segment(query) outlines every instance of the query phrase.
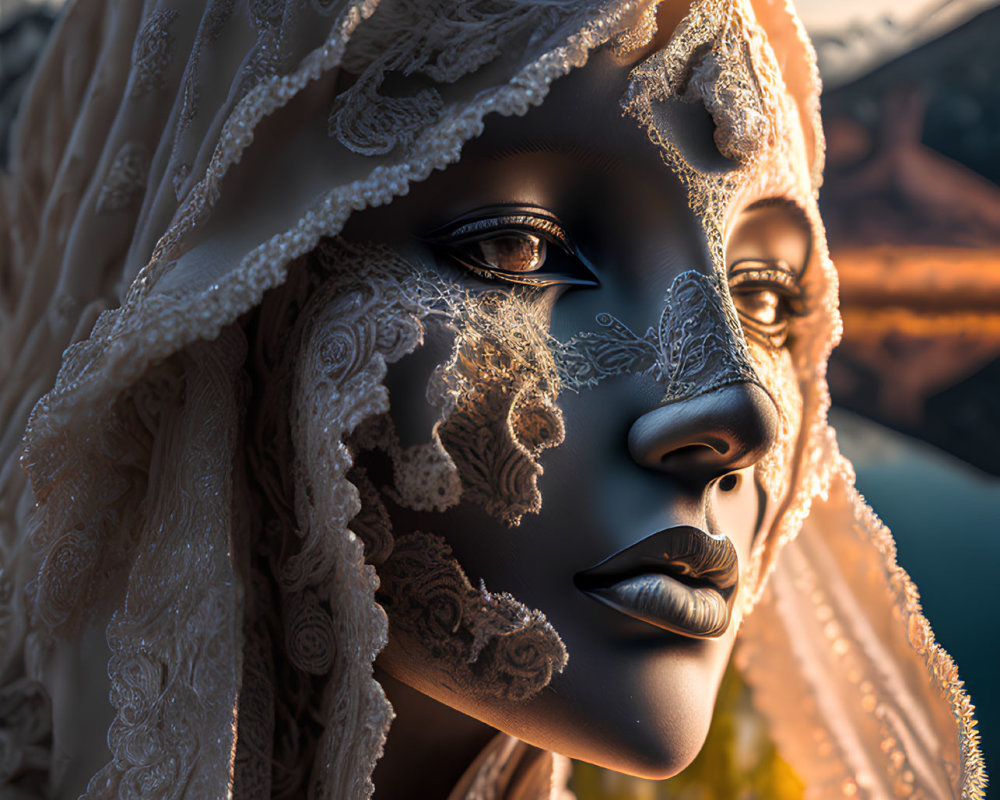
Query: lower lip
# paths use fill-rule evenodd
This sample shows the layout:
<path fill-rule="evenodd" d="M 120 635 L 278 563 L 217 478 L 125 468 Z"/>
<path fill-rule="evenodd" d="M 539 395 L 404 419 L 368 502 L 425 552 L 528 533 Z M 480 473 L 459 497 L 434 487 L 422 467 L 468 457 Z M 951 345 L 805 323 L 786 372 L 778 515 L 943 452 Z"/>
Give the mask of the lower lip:
<path fill-rule="evenodd" d="M 658 573 L 648 573 L 620 580 L 608 586 L 585 588 L 586 593 L 618 612 L 671 632 L 695 638 L 715 638 L 725 633 L 730 623 L 730 606 L 719 592 L 713 588 L 691 586 L 671 576 Z"/>

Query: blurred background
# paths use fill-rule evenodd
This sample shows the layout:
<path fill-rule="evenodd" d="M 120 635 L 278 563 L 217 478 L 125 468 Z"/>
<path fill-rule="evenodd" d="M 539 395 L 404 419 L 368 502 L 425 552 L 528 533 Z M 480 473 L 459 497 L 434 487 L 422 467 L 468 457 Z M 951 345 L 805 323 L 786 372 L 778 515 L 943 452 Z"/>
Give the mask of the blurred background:
<path fill-rule="evenodd" d="M 1000 608 L 993 585 L 1000 583 L 1000 0 L 797 0 L 799 11 L 814 40 L 824 81 L 823 111 L 828 145 L 826 180 L 820 199 L 832 253 L 840 273 L 845 336 L 830 365 L 830 380 L 841 447 L 857 468 L 859 488 L 896 536 L 900 562 L 915 579 L 939 640 L 956 659 L 978 712 L 988 772 L 1000 780 Z M 740 800 L 801 797 L 802 787 L 770 745 L 735 674 L 728 676 L 720 695 L 720 713 L 700 761 L 676 780 L 660 783 L 638 781 L 581 765 L 574 782 L 581 800 L 680 798 L 687 800 Z M 61 3 L 50 0 L 0 0 L 0 166 L 5 165 L 10 124 Z"/>

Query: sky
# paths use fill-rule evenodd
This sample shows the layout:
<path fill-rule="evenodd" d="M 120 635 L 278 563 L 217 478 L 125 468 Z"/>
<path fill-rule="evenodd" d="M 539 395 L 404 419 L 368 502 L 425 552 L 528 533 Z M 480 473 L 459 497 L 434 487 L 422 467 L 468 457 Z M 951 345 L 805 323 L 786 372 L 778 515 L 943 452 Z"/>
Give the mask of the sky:
<path fill-rule="evenodd" d="M 917 47 L 961 25 L 977 14 L 999 4 L 1000 0 L 836 0 L 795 0 L 799 13 L 816 44 L 824 86 L 829 89 L 849 82 L 901 54 Z"/>
<path fill-rule="evenodd" d="M 825 32 L 842 28 L 847 23 L 872 23 L 888 17 L 901 26 L 910 26 L 916 21 L 926 20 L 934 25 L 960 24 L 959 19 L 967 19 L 979 11 L 997 4 L 995 0 L 836 0 L 796 0 L 796 6 L 806 26 L 815 32 Z"/>

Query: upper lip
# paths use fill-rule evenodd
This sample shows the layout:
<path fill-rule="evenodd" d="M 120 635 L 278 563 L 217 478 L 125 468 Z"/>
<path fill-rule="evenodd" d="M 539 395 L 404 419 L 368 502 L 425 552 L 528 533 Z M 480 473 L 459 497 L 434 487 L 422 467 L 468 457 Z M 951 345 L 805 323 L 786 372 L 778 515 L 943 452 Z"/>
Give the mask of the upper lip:
<path fill-rule="evenodd" d="M 727 625 L 739 578 L 737 554 L 731 541 L 726 536 L 713 536 L 694 526 L 679 525 L 654 533 L 575 576 L 576 586 L 621 611 L 663 628 L 687 635 L 702 636 L 720 636 Z M 693 628 L 691 622 L 673 612 L 663 616 L 643 606 L 640 613 L 633 613 L 632 602 L 608 602 L 608 591 L 640 576 L 657 574 L 671 577 L 693 594 L 708 590 L 718 593 L 725 607 L 725 619 L 714 624 L 711 631 Z"/>

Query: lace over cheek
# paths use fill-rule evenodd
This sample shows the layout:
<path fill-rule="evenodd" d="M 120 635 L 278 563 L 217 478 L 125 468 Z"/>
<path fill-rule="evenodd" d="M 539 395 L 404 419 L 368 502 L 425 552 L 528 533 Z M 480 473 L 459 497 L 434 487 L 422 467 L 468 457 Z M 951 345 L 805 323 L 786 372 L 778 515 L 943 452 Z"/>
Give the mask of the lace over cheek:
<path fill-rule="evenodd" d="M 397 539 L 392 554 L 379 572 L 384 584 L 378 595 L 390 618 L 391 640 L 382 657 L 384 665 L 405 671 L 414 660 L 437 676 L 436 682 L 459 694 L 521 702 L 538 694 L 566 665 L 570 657 L 557 632 L 540 611 L 529 609 L 507 593 L 493 594 L 482 583 L 477 591 L 473 586 L 441 537 L 417 532 Z"/>
<path fill-rule="evenodd" d="M 456 332 L 456 342 L 451 359 L 436 372 L 431 394 L 442 399 L 441 420 L 434 430 L 457 465 L 466 498 L 482 504 L 488 512 L 509 525 L 517 525 L 524 513 L 537 513 L 543 505 L 536 483 L 543 470 L 538 459 L 543 450 L 558 445 L 564 437 L 562 415 L 555 402 L 560 385 L 546 340 L 547 315 L 543 307 L 544 294 L 532 299 L 531 293 L 517 290 L 492 292 L 483 299 L 459 289 L 446 300 Z"/>
<path fill-rule="evenodd" d="M 518 702 L 537 694 L 566 663 L 569 656 L 559 637 L 541 612 L 526 607 L 508 595 L 473 588 L 442 538 L 419 532 L 395 538 L 382 495 L 420 510 L 442 510 L 462 495 L 511 516 L 520 497 L 537 497 L 537 487 L 507 480 L 499 457 L 493 436 L 522 444 L 513 457 L 527 460 L 538 453 L 522 443 L 539 434 L 539 423 L 512 392 L 499 393 L 498 416 L 478 439 L 460 444 L 465 402 L 479 400 L 485 392 L 475 386 L 484 362 L 499 370 L 514 356 L 496 345 L 478 362 L 470 338 L 482 345 L 503 316 L 492 316 L 468 297 L 463 318 L 451 321 L 458 332 L 453 357 L 434 375 L 438 393 L 452 412 L 435 428 L 434 441 L 402 449 L 393 427 L 381 381 L 387 365 L 412 351 L 422 340 L 422 318 L 452 308 L 458 296 L 426 278 L 391 251 L 378 246 L 359 247 L 337 243 L 322 257 L 335 276 L 326 282 L 308 317 L 303 353 L 298 362 L 300 409 L 292 429 L 299 455 L 299 500 L 344 496 L 353 484 L 361 500 L 338 512 L 356 535 L 352 547 L 362 543 L 366 562 L 377 566 L 381 584 L 377 597 L 389 615 L 391 636 L 383 658 L 386 665 L 420 663 L 455 691 Z M 287 560 L 283 579 L 293 598 L 316 598 L 310 604 L 296 599 L 286 625 L 289 651 L 304 670 L 322 675 L 317 659 L 332 659 L 314 646 L 325 638 L 312 634 L 330 626 L 323 608 L 337 609 L 338 620 L 344 613 L 331 593 L 344 581 L 338 572 L 342 559 L 329 550 L 333 509 L 325 498 L 317 503 L 299 553 Z M 393 486 L 377 487 L 363 468 L 351 466 L 357 454 L 374 450 L 384 451 L 392 462 Z M 376 397 L 379 402 L 342 407 L 345 398 Z M 348 435 L 346 443 L 329 441 L 332 430 Z M 502 313 L 504 303 L 482 305 Z M 517 375 L 493 372 L 493 380 Z M 370 386 L 348 388 L 360 381 Z M 331 464 L 331 446 L 338 456 Z"/>

